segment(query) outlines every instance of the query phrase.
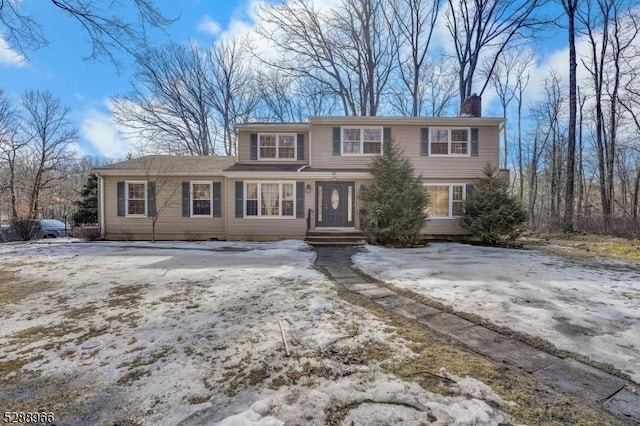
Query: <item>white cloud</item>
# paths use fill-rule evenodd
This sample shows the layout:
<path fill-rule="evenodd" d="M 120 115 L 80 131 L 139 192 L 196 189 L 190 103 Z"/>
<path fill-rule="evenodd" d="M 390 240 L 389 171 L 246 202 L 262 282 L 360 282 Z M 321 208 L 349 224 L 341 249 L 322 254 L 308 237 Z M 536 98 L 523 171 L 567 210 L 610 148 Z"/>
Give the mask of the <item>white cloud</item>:
<path fill-rule="evenodd" d="M 0 65 L 7 65 L 12 66 L 21 67 L 26 63 L 26 58 L 21 54 L 11 49 L 5 39 L 0 35 Z"/>
<path fill-rule="evenodd" d="M 197 29 L 198 31 L 206 33 L 214 37 L 218 36 L 222 32 L 222 28 L 220 24 L 208 15 L 204 15 L 198 24 Z"/>
<path fill-rule="evenodd" d="M 104 113 L 92 107 L 86 112 L 81 124 L 81 133 L 95 149 L 100 155 L 111 158 L 120 158 L 132 150 L 131 144 L 124 139 L 118 130 L 116 125 L 113 121 L 111 115 Z"/>

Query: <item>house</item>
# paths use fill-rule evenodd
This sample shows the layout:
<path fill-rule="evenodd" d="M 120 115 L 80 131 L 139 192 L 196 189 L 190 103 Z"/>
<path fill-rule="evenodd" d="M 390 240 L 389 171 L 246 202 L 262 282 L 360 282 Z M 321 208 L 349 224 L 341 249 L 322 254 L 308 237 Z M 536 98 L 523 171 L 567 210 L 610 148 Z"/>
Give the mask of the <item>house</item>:
<path fill-rule="evenodd" d="M 371 158 L 382 153 L 387 142 L 393 139 L 408 155 L 430 194 L 429 219 L 424 228 L 426 236 L 439 237 L 459 236 L 465 234 L 457 219 L 467 193 L 487 162 L 499 166 L 499 133 L 504 119 L 479 117 L 479 96 L 470 107 L 472 113 L 458 117 L 430 118 L 382 117 L 310 117 L 307 123 L 246 123 L 237 125 L 238 157 L 148 156 L 94 169 L 99 179 L 99 218 L 101 234 L 108 239 L 149 239 L 154 228 L 156 239 L 224 239 L 257 240 L 291 238 L 303 238 L 311 231 L 336 232 L 359 229 L 360 188 L 372 180 L 369 170 Z"/>

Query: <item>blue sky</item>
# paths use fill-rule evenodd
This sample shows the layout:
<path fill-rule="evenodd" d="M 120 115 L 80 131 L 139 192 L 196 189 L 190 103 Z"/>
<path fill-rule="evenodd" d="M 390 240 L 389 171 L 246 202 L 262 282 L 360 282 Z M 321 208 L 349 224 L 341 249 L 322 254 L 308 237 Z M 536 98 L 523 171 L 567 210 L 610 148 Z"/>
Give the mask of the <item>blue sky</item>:
<path fill-rule="evenodd" d="M 22 0 L 21 8 L 31 14 L 43 27 L 44 33 L 50 42 L 48 46 L 38 50 L 28 52 L 28 60 L 16 61 L 15 52 L 9 52 L 0 45 L 0 87 L 16 101 L 28 89 L 49 90 L 71 109 L 71 118 L 80 131 L 79 149 L 83 155 L 120 155 L 126 150 L 116 146 L 111 151 L 108 147 L 95 145 L 108 144 L 109 140 L 95 141 L 96 135 L 88 134 L 87 127 L 91 128 L 93 119 L 101 120 L 107 125 L 104 115 L 108 113 L 107 101 L 110 97 L 128 92 L 130 88 L 131 68 L 131 59 L 122 55 L 122 65 L 119 70 L 105 58 L 99 61 L 83 59 L 92 52 L 87 37 L 78 23 L 64 14 L 49 1 L 39 0 Z M 193 39 L 207 45 L 216 39 L 216 32 L 227 28 L 231 20 L 246 20 L 247 1 L 241 0 L 212 1 L 200 0 L 157 0 L 157 4 L 167 17 L 179 18 L 166 29 L 167 35 L 154 30 L 153 42 L 161 44 L 170 40 L 184 42 Z M 100 125 L 93 124 L 95 131 L 100 131 Z"/>
<path fill-rule="evenodd" d="M 21 0 L 21 7 L 43 25 L 44 33 L 51 44 L 39 50 L 28 52 L 29 60 L 17 61 L 14 53 L 3 48 L 4 44 L 0 38 L 0 87 L 16 100 L 28 89 L 49 90 L 71 109 L 71 119 L 78 128 L 80 136 L 77 147 L 80 154 L 102 156 L 114 158 L 121 157 L 130 149 L 128 143 L 120 138 L 109 116 L 108 100 L 112 97 L 130 91 L 131 59 L 123 56 L 120 71 L 104 57 L 101 61 L 83 60 L 91 51 L 87 38 L 79 24 L 52 5 L 50 1 L 38 0 Z M 206 45 L 214 41 L 222 33 L 230 34 L 245 31 L 254 24 L 251 17 L 252 0 L 157 0 L 156 3 L 166 16 L 178 19 L 166 30 L 167 34 L 154 32 L 153 43 L 160 44 L 170 41 L 183 42 L 194 40 Z M 564 68 L 566 53 L 562 40 L 567 37 L 554 37 L 535 47 L 538 58 L 534 80 L 538 76 L 545 76 L 549 68 Z M 321 0 L 319 4 L 336 3 L 338 0 Z M 491 95 L 483 103 L 491 105 Z"/>

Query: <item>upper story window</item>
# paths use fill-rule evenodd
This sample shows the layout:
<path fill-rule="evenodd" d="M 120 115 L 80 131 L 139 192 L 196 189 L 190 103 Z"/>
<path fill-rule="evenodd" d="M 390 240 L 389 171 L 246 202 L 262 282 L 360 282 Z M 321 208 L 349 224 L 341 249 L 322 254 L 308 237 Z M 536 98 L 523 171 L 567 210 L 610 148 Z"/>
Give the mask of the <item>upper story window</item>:
<path fill-rule="evenodd" d="M 126 216 L 147 216 L 147 182 L 126 182 Z"/>
<path fill-rule="evenodd" d="M 285 159 L 289 160 L 296 159 L 296 134 L 260 134 L 258 137 L 258 145 L 259 159 L 272 159 L 274 160 Z"/>
<path fill-rule="evenodd" d="M 459 129 L 437 128 L 432 128 L 429 135 L 430 139 L 430 155 L 435 156 L 441 155 L 444 156 L 470 156 L 470 129 L 465 128 Z"/>
<path fill-rule="evenodd" d="M 342 127 L 342 155 L 378 155 L 382 154 L 383 138 L 383 129 L 379 127 L 372 128 L 368 127 L 364 128 L 360 127 Z"/>

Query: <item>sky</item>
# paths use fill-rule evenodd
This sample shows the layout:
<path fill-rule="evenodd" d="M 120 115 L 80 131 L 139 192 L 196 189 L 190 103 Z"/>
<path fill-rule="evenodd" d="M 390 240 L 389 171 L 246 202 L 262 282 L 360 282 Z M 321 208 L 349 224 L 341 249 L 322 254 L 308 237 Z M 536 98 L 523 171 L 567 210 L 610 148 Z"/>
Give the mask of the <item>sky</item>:
<path fill-rule="evenodd" d="M 78 154 L 111 158 L 121 158 L 131 150 L 130 142 L 120 136 L 109 114 L 110 98 L 128 93 L 131 89 L 132 61 L 124 55 L 119 57 L 121 64 L 119 68 L 104 58 L 100 60 L 85 60 L 91 51 L 86 35 L 79 24 L 55 7 L 50 1 L 38 0 L 20 0 L 20 7 L 31 14 L 43 27 L 44 33 L 51 44 L 36 51 L 29 51 L 26 58 L 9 48 L 0 33 L 0 87 L 16 101 L 28 89 L 48 90 L 61 99 L 62 103 L 70 108 L 70 118 L 79 131 L 79 139 L 75 147 Z M 187 43 L 193 40 L 206 46 L 221 37 L 237 35 L 251 30 L 256 24 L 253 9 L 258 0 L 157 0 L 156 3 L 165 16 L 177 19 L 166 29 L 166 33 L 155 31 L 151 39 L 152 43 L 159 45 L 170 41 Z M 532 75 L 531 94 L 539 93 L 539 86 L 550 68 L 560 68 L 560 75 L 568 68 L 568 50 L 561 37 L 548 37 L 531 46 L 537 54 L 536 70 Z M 495 97 L 487 93 L 483 101 L 484 112 L 494 112 Z M 446 43 L 446 31 L 442 28 L 435 34 L 435 43 Z M 325 6 L 338 0 L 315 0 Z"/>

